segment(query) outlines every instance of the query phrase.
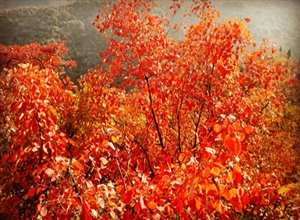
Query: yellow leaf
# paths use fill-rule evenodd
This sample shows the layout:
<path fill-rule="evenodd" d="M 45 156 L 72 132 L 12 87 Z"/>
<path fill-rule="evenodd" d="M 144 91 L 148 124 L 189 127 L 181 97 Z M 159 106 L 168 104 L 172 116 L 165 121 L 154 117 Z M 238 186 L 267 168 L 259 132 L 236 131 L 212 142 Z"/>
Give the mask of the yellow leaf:
<path fill-rule="evenodd" d="M 282 186 L 278 191 L 278 194 L 283 194 L 291 190 L 292 189 L 286 186 Z"/>
<path fill-rule="evenodd" d="M 294 183 L 290 183 L 292 184 L 289 184 L 286 186 L 292 189 L 297 189 L 298 187 L 298 185 Z"/>
<path fill-rule="evenodd" d="M 220 132 L 222 128 L 221 125 L 217 124 L 216 124 L 213 126 L 213 130 L 217 133 L 219 133 Z"/>
<path fill-rule="evenodd" d="M 112 136 L 111 139 L 113 143 L 116 143 L 117 141 L 116 137 L 114 136 Z"/>
<path fill-rule="evenodd" d="M 230 199 L 238 196 L 238 192 L 237 189 L 232 188 L 232 189 L 229 190 L 229 193 Z"/>
<path fill-rule="evenodd" d="M 47 106 L 50 111 L 51 111 L 54 116 L 57 116 L 57 112 L 55 108 L 51 105 L 49 105 Z"/>
<path fill-rule="evenodd" d="M 227 174 L 226 181 L 227 183 L 231 183 L 233 180 L 233 173 L 232 172 L 228 172 Z"/>
<path fill-rule="evenodd" d="M 241 23 L 240 26 L 240 27 L 242 30 L 246 29 L 246 24 L 245 23 Z"/>
<path fill-rule="evenodd" d="M 292 189 L 297 189 L 298 188 L 297 184 L 293 183 L 289 184 L 288 184 L 284 186 L 283 186 L 278 190 L 278 194 L 282 194 L 286 193 Z"/>
<path fill-rule="evenodd" d="M 148 204 L 147 204 L 149 209 L 154 210 L 157 208 L 157 204 L 155 202 L 151 201 L 149 201 Z"/>

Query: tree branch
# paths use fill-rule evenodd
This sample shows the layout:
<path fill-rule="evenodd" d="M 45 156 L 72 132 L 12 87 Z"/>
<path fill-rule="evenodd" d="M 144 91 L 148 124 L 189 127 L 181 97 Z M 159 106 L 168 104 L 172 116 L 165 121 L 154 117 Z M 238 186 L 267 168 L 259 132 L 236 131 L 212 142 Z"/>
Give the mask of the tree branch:
<path fill-rule="evenodd" d="M 202 112 L 204 107 L 204 101 L 201 106 L 201 107 L 198 117 L 197 122 L 195 124 L 195 132 L 194 141 L 193 148 L 196 148 L 197 144 L 197 133 L 200 122 L 201 116 L 202 116 Z"/>
<path fill-rule="evenodd" d="M 262 108 L 259 112 L 261 114 L 268 105 L 269 104 L 269 100 Z"/>
<path fill-rule="evenodd" d="M 147 161 L 149 165 L 150 171 L 151 172 L 150 176 L 152 179 L 155 175 L 155 173 L 150 161 L 148 154 L 145 148 L 140 143 L 136 138 L 135 136 L 134 142 L 143 150 L 143 151 L 145 155 Z"/>
<path fill-rule="evenodd" d="M 149 81 L 149 79 L 146 75 L 145 78 L 147 85 L 149 98 L 151 109 L 151 111 L 153 118 L 157 133 L 158 133 L 158 137 L 159 137 L 160 144 L 162 147 L 163 150 L 165 147 L 163 143 L 163 139 L 161 133 L 159 129 L 159 127 L 155 114 L 153 107 L 152 94 L 151 96 Z"/>

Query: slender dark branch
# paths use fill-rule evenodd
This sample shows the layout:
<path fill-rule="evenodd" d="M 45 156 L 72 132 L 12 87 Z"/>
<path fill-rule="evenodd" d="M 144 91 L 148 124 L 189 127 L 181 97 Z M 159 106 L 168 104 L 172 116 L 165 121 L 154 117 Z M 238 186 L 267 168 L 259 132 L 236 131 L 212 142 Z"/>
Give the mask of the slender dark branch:
<path fill-rule="evenodd" d="M 67 144 L 67 149 L 70 153 L 70 157 L 68 166 L 67 168 L 68 172 L 70 175 L 73 183 L 72 186 L 76 194 L 76 195 L 80 202 L 82 202 L 81 196 L 79 191 L 78 186 L 76 182 L 75 178 L 71 169 L 70 166 L 72 164 L 73 156 L 74 156 L 73 151 L 71 144 Z"/>
<path fill-rule="evenodd" d="M 182 152 L 181 145 L 181 131 L 180 120 L 180 116 L 178 112 L 177 117 L 177 123 L 178 137 L 178 147 L 180 154 Z"/>
<path fill-rule="evenodd" d="M 152 94 L 151 96 L 149 81 L 149 79 L 146 75 L 145 78 L 147 85 L 149 98 L 151 109 L 151 111 L 153 118 L 157 133 L 158 133 L 158 137 L 159 137 L 160 144 L 162 147 L 163 150 L 165 147 L 163 143 L 163 139 L 161 133 L 159 129 L 159 127 L 155 114 L 153 107 Z"/>
<path fill-rule="evenodd" d="M 177 123 L 178 137 L 177 136 L 178 142 L 178 148 L 180 153 L 182 152 L 181 145 L 181 133 L 180 118 L 180 111 L 183 103 L 183 99 L 182 99 L 178 110 L 177 111 Z"/>
<path fill-rule="evenodd" d="M 82 202 L 81 196 L 79 191 L 78 186 L 76 182 L 75 178 L 71 169 L 70 166 L 69 166 L 72 160 L 72 158 L 70 158 L 70 162 L 68 166 L 68 172 L 70 175 L 73 183 L 72 186 L 76 194 L 76 195 L 80 202 Z"/>
<path fill-rule="evenodd" d="M 195 131 L 194 142 L 193 147 L 196 148 L 197 144 L 197 135 L 198 129 L 200 122 L 200 121 L 202 114 L 204 106 L 204 101 L 201 106 L 201 107 L 200 111 L 198 115 L 197 122 L 195 124 Z"/>
<path fill-rule="evenodd" d="M 215 65 L 213 65 L 211 70 L 209 83 L 208 88 L 208 93 L 209 97 L 211 97 L 211 93 L 212 83 L 212 75 L 214 71 Z M 211 108 L 210 112 L 212 117 L 214 116 L 214 112 Z"/>
<path fill-rule="evenodd" d="M 120 168 L 119 162 L 116 156 L 115 158 L 117 163 L 118 169 L 119 172 L 122 179 L 123 184 L 124 186 L 125 192 L 127 192 L 127 188 L 126 185 L 122 172 Z"/>
<path fill-rule="evenodd" d="M 36 117 L 36 120 L 38 125 L 40 137 L 41 143 L 41 145 L 39 153 L 39 163 L 43 162 L 42 161 L 43 149 L 44 142 L 42 138 L 41 137 L 43 130 L 42 132 L 42 128 L 40 124 L 40 119 L 37 115 Z"/>
<path fill-rule="evenodd" d="M 37 59 L 35 60 L 39 61 L 40 65 L 41 65 L 42 69 L 45 69 L 45 65 L 44 67 L 42 60 L 36 57 L 33 59 Z"/>
<path fill-rule="evenodd" d="M 149 158 L 148 154 L 145 148 L 136 138 L 135 136 L 134 142 L 143 150 L 143 151 L 145 155 L 147 161 L 149 165 L 150 171 L 151 172 L 150 176 L 152 179 L 155 175 L 154 169 L 153 168 L 151 164 L 151 162 Z"/>
<path fill-rule="evenodd" d="M 212 84 L 211 86 L 212 82 L 211 83 L 212 79 L 211 81 L 212 77 L 212 76 L 214 69 L 215 66 L 213 64 L 210 75 L 210 79 L 208 87 L 208 93 L 210 97 L 211 95 L 211 88 Z"/>
<path fill-rule="evenodd" d="M 268 105 L 269 104 L 269 100 L 262 108 L 259 112 L 261 114 Z"/>

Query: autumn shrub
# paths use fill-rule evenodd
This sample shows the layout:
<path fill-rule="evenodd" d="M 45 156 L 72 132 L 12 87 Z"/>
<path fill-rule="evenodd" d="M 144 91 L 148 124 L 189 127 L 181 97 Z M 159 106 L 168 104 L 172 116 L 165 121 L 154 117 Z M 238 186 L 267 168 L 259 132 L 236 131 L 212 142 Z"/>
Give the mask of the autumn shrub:
<path fill-rule="evenodd" d="M 6 146 L 1 153 L 0 186 L 1 204 L 0 213 L 8 219 L 44 218 L 49 219 L 65 218 L 98 219 L 236 219 L 274 219 L 284 217 L 298 218 L 299 200 L 299 168 L 297 161 L 299 157 L 298 137 L 295 130 L 299 119 L 294 113 L 299 107 L 293 101 L 296 96 L 298 65 L 283 56 L 266 40 L 257 47 L 252 40 L 246 25 L 250 18 L 228 20 L 217 24 L 216 20 L 220 15 L 209 1 L 193 1 L 187 15 L 199 21 L 187 28 L 182 24 L 172 26 L 169 18 L 149 13 L 156 3 L 150 0 L 128 1 L 119 0 L 113 4 L 104 4 L 93 24 L 107 41 L 107 49 L 99 52 L 102 62 L 79 79 L 79 90 L 68 77 L 60 79 L 62 65 L 66 63 L 63 58 L 64 45 L 51 43 L 50 47 L 55 49 L 42 52 L 43 62 L 36 61 L 42 48 L 36 44 L 24 46 L 24 53 L 16 52 L 9 47 L 2 46 L 6 59 L 2 66 L 0 89 L 1 98 L 1 124 L 5 126 L 1 131 L 1 142 Z M 175 40 L 168 35 L 170 27 L 177 31 L 187 29 L 183 40 Z M 173 17 L 181 7 L 180 1 L 173 1 L 169 12 Z M 12 57 L 17 57 L 11 65 L 6 64 Z M 35 54 L 31 48 L 39 48 Z M 121 78 L 121 84 L 114 83 Z M 125 91 L 129 85 L 131 90 Z"/>

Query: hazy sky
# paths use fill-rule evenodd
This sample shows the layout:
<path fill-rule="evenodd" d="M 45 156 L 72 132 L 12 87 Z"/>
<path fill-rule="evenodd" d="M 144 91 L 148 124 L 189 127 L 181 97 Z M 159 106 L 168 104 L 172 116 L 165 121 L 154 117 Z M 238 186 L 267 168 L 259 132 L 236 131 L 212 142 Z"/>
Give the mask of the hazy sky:
<path fill-rule="evenodd" d="M 300 0 L 211 0 L 217 7 L 217 8 L 221 13 L 221 19 L 227 19 L 228 17 L 235 18 L 233 17 L 243 18 L 248 17 L 252 20 L 247 26 L 253 35 L 254 39 L 257 43 L 261 42 L 263 37 L 273 40 L 278 49 L 281 45 L 284 51 L 285 50 L 291 49 L 293 56 L 300 60 L 300 28 L 299 24 L 300 18 Z M 64 4 L 76 0 L 0 0 L 1 9 L 10 8 L 16 6 L 22 6 L 26 5 L 31 6 L 33 5 L 38 6 L 53 5 Z M 165 0 L 166 4 L 170 2 L 170 0 Z M 186 0 L 187 2 L 192 0 Z M 165 1 L 162 0 L 158 2 Z"/>

